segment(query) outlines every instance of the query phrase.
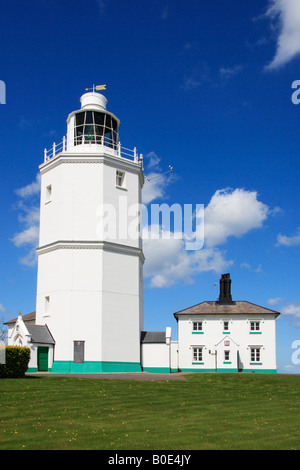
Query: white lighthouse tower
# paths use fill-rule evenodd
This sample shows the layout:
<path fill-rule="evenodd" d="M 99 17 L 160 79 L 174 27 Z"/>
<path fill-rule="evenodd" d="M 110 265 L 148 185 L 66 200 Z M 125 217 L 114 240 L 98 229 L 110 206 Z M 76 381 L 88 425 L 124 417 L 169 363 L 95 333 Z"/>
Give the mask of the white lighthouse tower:
<path fill-rule="evenodd" d="M 52 372 L 128 372 L 141 370 L 140 339 L 143 326 L 143 255 L 139 212 L 143 182 L 142 163 L 135 151 L 122 150 L 119 140 L 119 119 L 106 109 L 107 100 L 103 95 L 94 91 L 81 96 L 81 109 L 71 113 L 67 120 L 67 135 L 60 147 L 53 146 L 52 152 L 45 152 L 45 162 L 40 166 L 41 180 L 40 229 L 38 253 L 38 272 L 36 314 L 36 325 L 47 325 L 55 342 Z"/>

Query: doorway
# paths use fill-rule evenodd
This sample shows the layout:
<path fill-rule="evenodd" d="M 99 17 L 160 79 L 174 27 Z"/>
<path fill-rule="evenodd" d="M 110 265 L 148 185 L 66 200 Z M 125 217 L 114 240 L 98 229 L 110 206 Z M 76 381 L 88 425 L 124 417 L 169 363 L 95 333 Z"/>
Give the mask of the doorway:
<path fill-rule="evenodd" d="M 48 347 L 43 347 L 39 346 L 38 348 L 37 355 L 37 359 L 38 371 L 48 372 Z"/>

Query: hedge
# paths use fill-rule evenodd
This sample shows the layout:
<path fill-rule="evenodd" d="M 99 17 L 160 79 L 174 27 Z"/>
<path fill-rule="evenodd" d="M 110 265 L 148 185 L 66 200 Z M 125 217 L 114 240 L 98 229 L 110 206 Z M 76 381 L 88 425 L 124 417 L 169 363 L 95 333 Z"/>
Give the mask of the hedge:
<path fill-rule="evenodd" d="M 17 378 L 24 377 L 25 372 L 27 371 L 30 358 L 30 348 L 17 346 L 5 346 L 5 364 L 0 364 L 0 378 Z"/>

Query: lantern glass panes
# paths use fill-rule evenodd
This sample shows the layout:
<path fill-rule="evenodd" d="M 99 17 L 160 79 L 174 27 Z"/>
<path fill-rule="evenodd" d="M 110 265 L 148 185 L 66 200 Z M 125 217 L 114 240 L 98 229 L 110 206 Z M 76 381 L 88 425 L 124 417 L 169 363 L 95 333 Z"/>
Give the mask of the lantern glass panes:
<path fill-rule="evenodd" d="M 118 142 L 118 122 L 114 117 L 107 113 L 103 113 L 95 111 L 84 111 L 76 114 L 75 117 L 75 131 L 74 135 L 75 141 L 75 145 L 88 144 L 90 143 L 104 145 L 111 148 L 116 149 Z"/>

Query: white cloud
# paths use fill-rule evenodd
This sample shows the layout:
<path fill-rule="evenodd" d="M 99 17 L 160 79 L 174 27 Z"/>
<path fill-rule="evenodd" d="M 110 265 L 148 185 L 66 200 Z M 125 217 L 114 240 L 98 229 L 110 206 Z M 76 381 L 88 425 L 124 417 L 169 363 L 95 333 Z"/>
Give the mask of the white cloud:
<path fill-rule="evenodd" d="M 185 76 L 183 80 L 182 89 L 187 92 L 196 90 L 203 85 L 208 83 L 212 83 L 210 67 L 205 62 L 198 65 Z"/>
<path fill-rule="evenodd" d="M 211 247 L 225 243 L 229 237 L 233 236 L 238 238 L 255 228 L 261 228 L 269 213 L 269 207 L 257 200 L 257 192 L 237 188 L 236 190 L 228 189 L 224 189 L 216 191 L 208 205 L 205 209 L 204 224 L 205 243 L 207 247 Z"/>
<path fill-rule="evenodd" d="M 146 160 L 147 168 L 149 169 L 153 168 L 160 169 L 160 165 L 161 159 L 153 150 L 146 155 Z"/>
<path fill-rule="evenodd" d="M 233 77 L 239 73 L 243 70 L 243 67 L 240 65 L 235 65 L 237 66 L 230 67 L 224 68 L 226 67 L 221 67 L 220 70 L 220 74 L 222 79 L 229 79 Z"/>
<path fill-rule="evenodd" d="M 275 298 L 271 298 L 266 302 L 270 305 L 273 306 L 277 304 L 282 302 L 285 299 L 281 297 L 277 297 Z"/>
<path fill-rule="evenodd" d="M 28 206 L 21 201 L 20 201 L 18 205 L 18 209 L 24 212 L 20 213 L 18 217 L 19 222 L 20 222 L 27 225 L 26 226 L 38 225 L 39 223 L 39 206 L 37 205 Z"/>
<path fill-rule="evenodd" d="M 296 302 L 294 303 L 290 303 L 286 305 L 286 306 L 282 308 L 282 313 L 286 314 L 287 315 L 291 315 L 297 318 L 300 318 L 300 302 Z"/>
<path fill-rule="evenodd" d="M 34 195 L 39 194 L 40 190 L 41 178 L 39 173 L 38 173 L 35 180 L 31 183 L 25 186 L 15 190 L 15 193 L 22 198 L 25 198 L 30 197 Z"/>
<path fill-rule="evenodd" d="M 277 237 L 277 246 L 283 245 L 284 246 L 295 246 L 300 244 L 300 227 L 299 227 L 296 234 L 292 236 L 288 236 L 280 234 Z"/>
<path fill-rule="evenodd" d="M 146 260 L 144 267 L 144 277 L 149 280 L 150 287 L 163 288 L 169 287 L 179 282 L 184 283 L 192 283 L 194 276 L 202 272 L 214 271 L 219 274 L 226 268 L 232 264 L 232 261 L 226 260 L 224 252 L 214 249 L 204 249 L 191 252 L 186 250 L 184 240 L 173 238 L 171 233 L 162 233 L 161 238 L 157 239 L 147 236 L 143 241 L 143 248 Z M 158 228 L 152 227 L 150 229 L 154 231 Z"/>
<path fill-rule="evenodd" d="M 164 174 L 167 170 L 163 171 L 160 164 L 161 159 L 153 150 L 146 155 L 144 162 L 146 167 L 145 174 L 145 180 L 144 185 L 142 191 L 142 200 L 143 204 L 148 204 L 154 200 L 160 198 L 165 197 L 166 191 L 167 186 L 174 180 L 174 176 L 172 173 Z"/>
<path fill-rule="evenodd" d="M 245 262 L 244 262 L 239 265 L 243 268 L 250 269 L 248 270 L 254 272 L 259 273 L 263 272 L 262 264 L 260 263 L 257 268 L 253 268 L 249 263 Z"/>
<path fill-rule="evenodd" d="M 265 15 L 267 17 L 275 21 L 277 36 L 277 47 L 275 55 L 271 62 L 266 67 L 267 70 L 273 70 L 283 66 L 297 56 L 300 52 L 300 4 L 299 0 L 270 0 L 270 5 Z"/>
<path fill-rule="evenodd" d="M 18 219 L 22 226 L 22 230 L 14 235 L 11 240 L 16 247 L 26 248 L 27 250 L 26 254 L 20 259 L 20 263 L 27 266 L 35 266 L 37 260 L 36 249 L 39 238 L 39 204 L 37 196 L 39 195 L 40 189 L 40 175 L 37 174 L 36 179 L 31 183 L 23 187 L 16 190 L 15 192 L 20 198 L 17 205 L 18 210 L 20 211 Z"/>
<path fill-rule="evenodd" d="M 37 260 L 36 247 L 38 246 L 39 236 L 39 220 L 36 216 L 37 212 L 39 212 L 39 207 L 33 207 L 30 211 L 30 208 L 24 218 L 21 214 L 20 218 L 26 221 L 23 230 L 17 233 L 13 236 L 11 240 L 17 248 L 25 248 L 28 250 L 25 256 L 20 258 L 20 264 L 25 265 L 31 267 L 36 265 Z"/>
<path fill-rule="evenodd" d="M 281 309 L 281 312 L 285 315 L 291 316 L 294 326 L 299 327 L 300 327 L 300 302 L 293 302 L 295 303 L 290 303 L 285 306 Z"/>
<path fill-rule="evenodd" d="M 31 247 L 33 248 L 30 248 L 26 255 L 20 258 L 20 264 L 30 267 L 35 267 L 37 263 L 37 258 L 36 247 Z"/>
<path fill-rule="evenodd" d="M 161 198 L 163 197 L 166 185 L 167 178 L 163 176 L 159 177 L 161 178 L 156 178 L 160 175 L 158 173 L 152 172 L 147 175 L 149 179 L 148 181 L 146 178 L 142 192 L 142 200 L 144 204 L 148 204 L 152 201 L 156 199 Z M 151 180 L 151 178 L 155 178 L 156 179 Z"/>
<path fill-rule="evenodd" d="M 28 227 L 21 232 L 14 235 L 12 239 L 13 243 L 18 247 L 29 245 L 35 245 L 36 247 L 38 240 L 39 230 L 38 226 L 34 225 Z"/>
<path fill-rule="evenodd" d="M 257 192 L 239 189 L 224 189 L 216 191 L 204 211 L 204 225 L 205 243 L 202 249 L 195 251 L 187 251 L 183 234 L 179 233 L 173 234 L 173 238 L 161 227 L 156 226 L 144 227 L 143 247 L 146 259 L 144 273 L 145 279 L 149 279 L 150 286 L 159 288 L 171 286 L 179 282 L 191 283 L 196 275 L 202 272 L 214 271 L 219 275 L 232 264 L 232 260 L 226 259 L 226 252 L 219 250 L 218 245 L 225 244 L 230 236 L 239 237 L 256 228 L 260 228 L 270 212 L 268 207 L 257 199 Z M 261 264 L 254 271 L 262 272 Z M 245 267 L 251 268 L 251 266 L 245 263 Z M 203 228 L 200 223 L 199 233 Z M 150 234 L 145 231 L 150 229 Z"/>
<path fill-rule="evenodd" d="M 191 76 L 189 77 L 185 77 L 183 86 L 181 87 L 186 91 L 195 90 L 201 86 L 203 82 L 200 80 Z"/>
<path fill-rule="evenodd" d="M 294 368 L 296 366 L 289 364 L 286 365 L 281 368 L 284 370 L 290 370 Z"/>

